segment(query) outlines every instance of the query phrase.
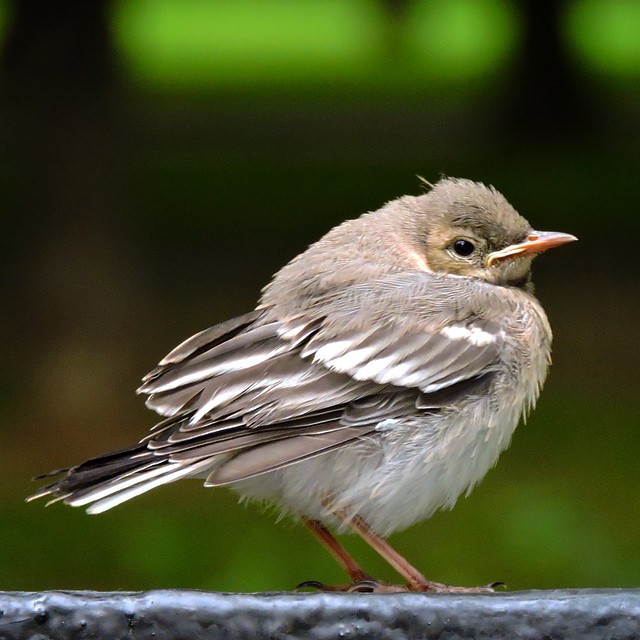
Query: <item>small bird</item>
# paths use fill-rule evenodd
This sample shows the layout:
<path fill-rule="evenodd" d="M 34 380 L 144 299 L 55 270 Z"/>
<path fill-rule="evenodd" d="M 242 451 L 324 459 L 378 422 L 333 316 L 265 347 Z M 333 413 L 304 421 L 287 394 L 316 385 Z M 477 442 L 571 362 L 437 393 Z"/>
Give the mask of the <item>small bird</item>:
<path fill-rule="evenodd" d="M 384 538 L 430 516 L 436 509 L 452 507 L 461 493 L 470 491 L 496 462 L 519 422 L 536 402 L 548 370 L 552 335 L 547 318 L 533 291 L 530 266 L 536 254 L 577 239 L 567 233 L 535 231 L 495 188 L 465 179 L 444 178 L 422 195 L 397 198 L 379 209 L 338 225 L 281 269 L 265 288 L 255 310 L 200 332 L 177 346 L 146 376 L 137 392 L 146 396 L 146 405 L 164 417 L 138 444 L 50 474 L 63 476 L 28 499 L 46 496 L 97 514 L 161 485 L 183 478 L 201 478 L 206 487 L 229 486 L 244 498 L 269 501 L 298 518 L 314 533 L 349 575 L 350 584 L 329 586 L 314 582 L 303 583 L 325 590 L 384 591 L 444 591 L 491 590 L 448 586 L 429 580 L 388 544 Z M 371 578 L 338 542 L 331 531 L 357 533 L 406 580 L 406 586 L 386 585 Z"/>

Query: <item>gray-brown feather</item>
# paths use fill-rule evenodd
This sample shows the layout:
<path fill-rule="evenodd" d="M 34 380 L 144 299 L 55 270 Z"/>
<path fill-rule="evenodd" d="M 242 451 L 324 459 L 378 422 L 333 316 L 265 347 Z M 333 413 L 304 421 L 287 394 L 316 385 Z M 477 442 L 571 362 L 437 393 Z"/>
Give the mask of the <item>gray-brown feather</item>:
<path fill-rule="evenodd" d="M 529 226 L 495 190 L 467 181 L 443 180 L 427 195 L 401 198 L 336 228 L 283 268 L 265 289 L 258 309 L 203 331 L 174 348 L 144 379 L 139 392 L 147 396 L 146 405 L 165 417 L 140 444 L 116 454 L 91 460 L 68 471 L 65 477 L 36 493 L 61 498 L 74 505 L 98 501 L 93 510 L 106 508 L 164 482 L 187 476 L 208 477 L 208 484 L 233 483 L 378 436 L 395 421 L 413 425 L 433 413 L 443 413 L 455 403 L 458 408 L 488 389 L 494 376 L 505 370 L 504 353 L 530 348 L 519 339 L 521 307 L 535 304 L 523 292 L 512 293 L 481 278 L 460 277 L 436 270 L 420 269 L 430 249 L 429 227 L 450 223 L 470 225 L 493 219 L 510 234 L 520 238 Z M 512 374 L 522 385 L 516 399 L 525 406 L 536 394 L 547 367 L 538 363 L 531 385 L 518 371 Z M 502 445 L 523 409 L 519 405 L 509 414 Z M 511 341 L 507 343 L 498 323 L 513 322 Z M 542 310 L 538 330 L 551 340 Z M 491 243 L 503 242 L 502 236 L 489 234 Z"/>
<path fill-rule="evenodd" d="M 100 458 L 71 470 L 65 478 L 43 490 L 73 503 L 116 486 L 120 479 L 133 485 L 137 473 L 142 484 L 163 464 L 173 473 L 176 464 L 198 466 L 210 458 L 212 470 L 208 475 L 207 484 L 227 484 L 259 475 L 335 449 L 374 433 L 384 420 L 403 419 L 448 405 L 452 398 L 475 391 L 497 358 L 500 338 L 491 322 L 474 318 L 475 326 L 496 339 L 477 346 L 464 339 L 450 339 L 424 321 L 410 329 L 405 323 L 389 322 L 379 327 L 362 329 L 350 322 L 351 313 L 345 313 L 342 328 L 334 316 L 330 322 L 314 313 L 276 322 L 264 309 L 204 331 L 181 345 L 144 379 L 140 392 L 148 396 L 147 405 L 169 418 L 160 423 L 136 447 L 103 465 Z M 367 298 L 350 300 L 352 305 L 367 303 Z"/>

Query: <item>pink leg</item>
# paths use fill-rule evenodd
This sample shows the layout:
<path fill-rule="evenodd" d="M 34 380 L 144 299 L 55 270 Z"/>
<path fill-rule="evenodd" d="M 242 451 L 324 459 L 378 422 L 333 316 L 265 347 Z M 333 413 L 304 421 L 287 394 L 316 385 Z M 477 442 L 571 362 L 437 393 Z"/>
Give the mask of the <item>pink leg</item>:
<path fill-rule="evenodd" d="M 340 544 L 326 527 L 316 520 L 310 519 L 303 516 L 302 521 L 307 527 L 320 541 L 347 573 L 354 583 L 370 579 L 357 563 Z"/>
<path fill-rule="evenodd" d="M 344 522 L 351 528 L 364 540 L 396 571 L 407 580 L 407 585 L 410 591 L 426 591 L 437 590 L 438 584 L 430 581 L 417 569 L 412 565 L 401 555 L 385 540 L 372 531 L 369 526 L 360 516 L 346 517 L 340 513 L 340 517 L 345 517 Z"/>
<path fill-rule="evenodd" d="M 429 580 L 392 547 L 388 542 L 371 530 L 368 524 L 359 516 L 350 517 L 344 513 L 336 513 L 338 517 L 364 540 L 403 577 L 407 580 L 407 587 L 408 591 L 429 592 L 487 593 L 492 593 L 497 584 L 481 587 L 461 587 L 447 585 Z M 378 591 L 394 591 L 398 588 L 388 585 L 379 585 Z"/>

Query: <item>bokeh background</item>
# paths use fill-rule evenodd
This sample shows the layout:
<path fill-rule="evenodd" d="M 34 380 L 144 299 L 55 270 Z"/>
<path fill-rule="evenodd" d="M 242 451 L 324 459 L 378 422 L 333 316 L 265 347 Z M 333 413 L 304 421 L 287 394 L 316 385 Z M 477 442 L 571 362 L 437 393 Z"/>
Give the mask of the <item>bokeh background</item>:
<path fill-rule="evenodd" d="M 0 316 L 0 589 L 140 589 L 175 587 L 249 591 L 289 589 L 302 580 L 343 581 L 340 570 L 303 528 L 237 502 L 232 492 L 203 490 L 195 480 L 163 488 L 97 517 L 60 505 L 24 504 L 32 476 L 138 440 L 155 421 L 134 393 L 139 380 L 169 349 L 193 332 L 250 309 L 273 272 L 332 226 L 405 193 L 421 192 L 416 173 L 434 182 L 442 174 L 467 177 L 496 185 L 537 228 L 570 231 L 581 239 L 536 261 L 536 286 L 555 330 L 554 366 L 538 408 L 482 484 L 456 506 L 390 540 L 431 578 L 470 586 L 502 579 L 511 589 L 640 585 L 639 292 L 640 4 L 632 0 L 188 0 L 1 1 L 0 6 L 0 235 L 2 312 Z M 372 574 L 394 581 L 395 575 L 357 539 L 344 541 Z"/>

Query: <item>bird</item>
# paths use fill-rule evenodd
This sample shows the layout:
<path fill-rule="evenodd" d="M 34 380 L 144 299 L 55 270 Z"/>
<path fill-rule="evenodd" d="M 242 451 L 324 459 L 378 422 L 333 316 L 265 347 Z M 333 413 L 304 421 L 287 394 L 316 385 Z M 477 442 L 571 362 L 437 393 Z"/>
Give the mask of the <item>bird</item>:
<path fill-rule="evenodd" d="M 27 499 L 46 497 L 98 514 L 159 486 L 185 478 L 203 479 L 205 487 L 229 487 L 248 500 L 266 501 L 303 522 L 345 570 L 351 582 L 339 586 L 310 581 L 301 584 L 328 591 L 490 591 L 493 587 L 455 587 L 430 580 L 387 542 L 387 537 L 454 505 L 460 495 L 471 490 L 496 463 L 518 424 L 536 403 L 549 368 L 552 335 L 547 316 L 535 296 L 531 276 L 532 259 L 544 251 L 578 239 L 571 234 L 535 230 L 494 187 L 466 179 L 444 177 L 418 195 L 406 195 L 337 226 L 279 270 L 264 289 L 254 310 L 201 331 L 178 345 L 144 378 L 138 392 L 146 397 L 146 405 L 162 418 L 138 444 L 39 477 L 58 477 Z M 342 546 L 336 534 L 358 533 L 407 583 L 393 586 L 372 578 Z"/>

